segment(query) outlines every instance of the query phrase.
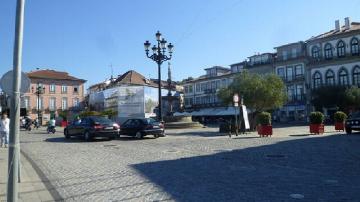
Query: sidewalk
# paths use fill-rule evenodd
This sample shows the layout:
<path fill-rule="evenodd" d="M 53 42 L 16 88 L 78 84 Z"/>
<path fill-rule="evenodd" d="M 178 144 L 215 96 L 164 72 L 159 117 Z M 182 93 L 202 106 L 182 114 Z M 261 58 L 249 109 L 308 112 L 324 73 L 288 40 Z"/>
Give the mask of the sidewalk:
<path fill-rule="evenodd" d="M 22 154 L 21 157 L 21 178 L 22 182 L 19 185 L 19 202 L 38 201 L 54 201 L 53 197 L 47 189 L 45 185 L 30 163 Z M 8 162 L 8 148 L 1 147 L 0 150 L 0 202 L 5 202 L 7 197 L 6 195 L 7 189 L 7 184 Z"/>

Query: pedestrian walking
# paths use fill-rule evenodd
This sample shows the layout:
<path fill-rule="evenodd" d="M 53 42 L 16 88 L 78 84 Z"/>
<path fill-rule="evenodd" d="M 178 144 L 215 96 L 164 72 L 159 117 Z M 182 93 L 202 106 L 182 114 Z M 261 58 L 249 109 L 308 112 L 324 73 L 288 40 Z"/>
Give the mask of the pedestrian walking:
<path fill-rule="evenodd" d="M 2 116 L 0 123 L 0 127 L 1 141 L 0 143 L 1 147 L 8 147 L 9 137 L 9 131 L 10 119 L 6 116 L 8 115 L 4 113 Z"/>

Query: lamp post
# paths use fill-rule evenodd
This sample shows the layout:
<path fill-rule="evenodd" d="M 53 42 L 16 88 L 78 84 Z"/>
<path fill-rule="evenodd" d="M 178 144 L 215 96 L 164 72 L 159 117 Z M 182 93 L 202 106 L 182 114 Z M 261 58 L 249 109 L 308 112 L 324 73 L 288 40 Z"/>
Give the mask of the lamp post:
<path fill-rule="evenodd" d="M 172 58 L 173 48 L 174 46 L 170 43 L 166 46 L 167 42 L 162 36 L 160 32 L 159 31 L 155 34 L 157 42 L 157 45 L 152 45 L 154 46 L 150 49 L 154 52 L 150 55 L 149 53 L 149 49 L 151 45 L 152 44 L 148 41 L 145 42 L 144 45 L 146 56 L 156 62 L 158 66 L 158 100 L 159 98 L 158 105 L 158 117 L 159 121 L 163 121 L 162 116 L 162 110 L 161 81 L 161 64 L 165 61 L 169 60 Z M 168 57 L 166 54 L 166 47 L 167 47 L 169 55 Z"/>
<path fill-rule="evenodd" d="M 36 91 L 34 92 L 34 87 L 31 88 L 33 93 L 34 93 L 37 95 L 37 117 L 40 125 L 42 124 L 42 120 L 40 108 L 40 95 L 44 93 L 45 89 L 45 87 L 43 87 L 37 83 Z M 41 120 L 40 118 L 41 116 Z"/>

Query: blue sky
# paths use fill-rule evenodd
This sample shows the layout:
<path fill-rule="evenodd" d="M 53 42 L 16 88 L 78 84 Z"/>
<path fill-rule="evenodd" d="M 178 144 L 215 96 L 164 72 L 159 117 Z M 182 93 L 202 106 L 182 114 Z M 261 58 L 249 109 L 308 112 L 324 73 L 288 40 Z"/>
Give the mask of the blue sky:
<path fill-rule="evenodd" d="M 155 78 L 157 74 L 156 64 L 145 57 L 143 46 L 145 40 L 155 43 L 155 32 L 159 29 L 167 40 L 175 45 L 172 63 L 173 74 L 174 80 L 180 80 L 189 76 L 195 77 L 204 74 L 203 69 L 216 65 L 226 66 L 241 61 L 257 52 L 274 52 L 273 47 L 310 38 L 310 37 L 333 29 L 335 20 L 339 18 L 342 25 L 344 17 L 350 17 L 351 21 L 360 21 L 360 0 L 317 0 L 288 1 L 278 0 L 271 1 L 241 0 L 155 0 L 149 1 L 137 0 L 26 0 L 25 17 L 23 60 L 23 71 L 29 71 L 38 68 L 46 68 L 69 72 L 71 75 L 88 80 L 87 86 L 102 81 L 110 77 L 111 72 L 110 63 L 113 67 L 114 75 L 122 74 L 130 69 L 136 70 L 145 76 Z M 12 60 L 14 36 L 15 6 L 17 0 L 0 0 L 0 76 L 12 68 Z M 162 73 L 166 80 L 167 65 L 164 65 Z"/>

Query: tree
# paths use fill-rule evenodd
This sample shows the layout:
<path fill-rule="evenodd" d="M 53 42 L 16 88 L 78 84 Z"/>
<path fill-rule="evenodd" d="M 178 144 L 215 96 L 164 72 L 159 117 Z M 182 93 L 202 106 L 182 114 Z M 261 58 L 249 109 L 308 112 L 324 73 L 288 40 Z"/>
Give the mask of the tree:
<path fill-rule="evenodd" d="M 345 86 L 324 86 L 313 90 L 312 94 L 312 98 L 311 101 L 317 111 L 322 111 L 322 107 L 329 108 L 333 108 L 331 107 L 337 108 L 340 110 L 345 110 L 346 106 L 345 99 L 344 100 L 346 88 Z"/>
<path fill-rule="evenodd" d="M 357 86 L 353 86 L 350 88 L 346 89 L 345 94 L 345 103 L 348 110 L 356 110 L 360 108 L 360 88 L 356 87 Z"/>
<path fill-rule="evenodd" d="M 337 108 L 337 109 L 342 111 L 349 112 L 349 110 L 355 110 L 359 108 L 360 108 L 360 89 L 355 86 L 351 87 L 341 86 L 336 85 L 338 86 L 325 86 L 315 89 L 312 93 L 312 103 L 316 109 L 320 111 L 324 108 Z"/>
<path fill-rule="evenodd" d="M 237 76 L 232 83 L 226 88 L 221 89 L 218 94 L 219 98 L 226 104 L 232 104 L 233 95 L 237 93 L 244 98 L 244 104 L 252 110 L 251 124 L 254 129 L 255 125 L 255 119 L 256 115 L 260 112 L 274 109 L 282 106 L 286 100 L 285 86 L 281 78 L 273 74 L 259 75 L 246 72 L 243 72 Z"/>

